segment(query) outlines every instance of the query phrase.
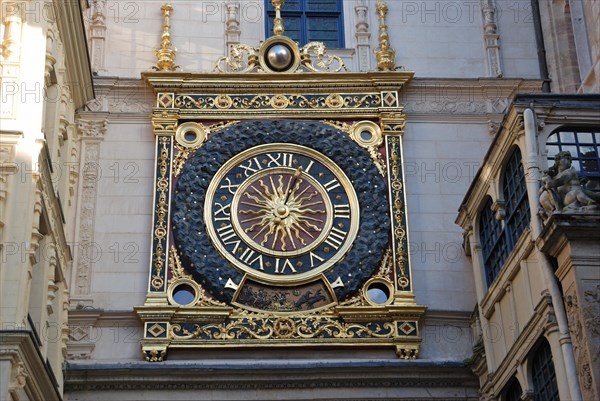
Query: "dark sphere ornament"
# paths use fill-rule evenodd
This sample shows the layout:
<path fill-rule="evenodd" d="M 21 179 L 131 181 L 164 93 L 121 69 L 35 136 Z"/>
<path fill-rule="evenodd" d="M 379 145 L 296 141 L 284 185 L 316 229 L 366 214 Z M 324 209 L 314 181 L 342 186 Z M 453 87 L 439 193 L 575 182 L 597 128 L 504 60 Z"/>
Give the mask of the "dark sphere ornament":
<path fill-rule="evenodd" d="M 268 49 L 266 55 L 267 60 L 270 67 L 275 70 L 280 71 L 286 70 L 293 62 L 293 54 L 290 48 L 284 44 L 275 44 Z"/>

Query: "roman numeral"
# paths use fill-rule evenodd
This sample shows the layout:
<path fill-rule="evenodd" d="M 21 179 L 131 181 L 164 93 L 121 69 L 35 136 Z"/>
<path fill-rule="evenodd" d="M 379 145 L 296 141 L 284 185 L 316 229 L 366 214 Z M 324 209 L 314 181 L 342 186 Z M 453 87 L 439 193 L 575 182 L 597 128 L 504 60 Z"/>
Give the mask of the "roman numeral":
<path fill-rule="evenodd" d="M 257 262 L 258 262 L 258 266 L 259 270 L 264 270 L 263 261 L 263 257 L 261 254 L 257 254 L 255 258 L 255 251 L 250 248 L 248 248 L 244 250 L 244 251 L 240 256 L 240 260 L 246 264 L 247 265 L 251 267 Z"/>
<path fill-rule="evenodd" d="M 328 192 L 338 187 L 340 187 L 341 184 L 335 179 L 334 179 L 329 182 L 323 185 Z"/>
<path fill-rule="evenodd" d="M 288 266 L 292 272 L 296 274 L 296 271 L 289 259 L 285 259 L 283 263 L 283 265 L 281 265 L 281 261 L 278 257 L 274 260 L 276 261 L 275 266 L 275 273 L 285 274 L 285 271 Z M 281 266 L 281 270 L 279 270 L 280 268 Z"/>
<path fill-rule="evenodd" d="M 214 205 L 217 209 L 215 212 L 213 217 L 215 221 L 230 221 L 230 214 L 229 209 L 230 211 L 231 203 L 227 204 L 224 206 L 222 204 L 215 202 L 215 205 Z"/>
<path fill-rule="evenodd" d="M 350 219 L 350 205 L 348 204 L 342 204 L 340 205 L 334 205 L 334 218 L 339 218 Z"/>
<path fill-rule="evenodd" d="M 335 227 L 333 227 L 327 238 L 324 242 L 326 243 L 335 249 L 338 250 L 341 245 L 345 239 L 346 237 L 347 232 L 346 232 Z"/>
<path fill-rule="evenodd" d="M 262 169 L 262 167 L 256 157 L 253 158 L 247 161 L 247 165 L 240 164 L 239 167 L 243 169 L 244 171 L 245 176 L 248 177 L 258 171 Z"/>
<path fill-rule="evenodd" d="M 270 160 L 268 164 L 267 163 L 267 167 L 271 167 L 275 166 L 279 167 L 281 166 L 292 167 L 293 163 L 293 156 L 295 155 L 288 153 L 276 153 L 276 154 L 275 158 L 272 154 L 266 154 L 266 155 Z"/>
<path fill-rule="evenodd" d="M 226 244 L 229 242 L 226 242 L 230 240 L 233 238 L 237 238 L 237 234 L 235 233 L 231 224 L 223 226 L 221 228 L 217 229 L 217 232 L 222 241 Z"/>
<path fill-rule="evenodd" d="M 314 268 L 315 266 L 315 259 L 320 262 L 323 262 L 325 259 L 317 255 L 312 252 L 310 252 L 310 256 L 311 268 Z"/>
<path fill-rule="evenodd" d="M 310 160 L 310 161 L 307 167 L 302 170 L 306 173 L 308 173 L 314 163 L 314 161 Z"/>
<path fill-rule="evenodd" d="M 237 190 L 237 188 L 241 185 L 239 184 L 232 184 L 232 183 L 229 177 L 226 177 L 225 180 L 227 183 L 220 186 L 220 189 L 226 188 L 233 196 Z"/>

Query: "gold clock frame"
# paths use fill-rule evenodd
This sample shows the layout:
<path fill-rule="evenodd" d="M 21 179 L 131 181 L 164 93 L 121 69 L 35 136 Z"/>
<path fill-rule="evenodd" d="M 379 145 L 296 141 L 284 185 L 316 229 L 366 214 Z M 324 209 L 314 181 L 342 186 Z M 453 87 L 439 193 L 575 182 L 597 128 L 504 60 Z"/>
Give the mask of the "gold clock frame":
<path fill-rule="evenodd" d="M 211 212 L 210 208 L 205 208 L 204 215 L 208 234 L 221 255 L 234 265 L 245 271 L 251 276 L 265 283 L 284 285 L 293 285 L 312 280 L 344 257 L 350 248 L 358 232 L 360 208 L 354 188 L 345 173 L 330 159 L 316 150 L 301 145 L 293 144 L 270 143 L 257 146 L 242 152 L 238 154 L 224 164 L 214 176 L 207 190 L 207 199 L 212 203 L 215 190 L 220 181 L 230 169 L 238 164 L 241 160 L 255 156 L 274 147 L 277 151 L 297 153 L 313 158 L 328 168 L 339 180 L 349 198 L 350 209 L 354 215 L 344 245 L 325 263 L 317 269 L 291 277 L 285 276 L 276 278 L 271 275 L 254 271 L 250 272 L 246 266 L 231 255 L 217 239 L 217 231 L 211 220 Z M 316 240 L 313 247 L 324 240 L 326 233 L 331 226 L 331 220 L 325 224 L 327 228 Z M 236 227 L 236 223 L 233 219 L 237 205 L 235 201 L 231 201 L 232 226 Z M 326 207 L 328 214 L 332 214 L 333 208 L 328 200 Z M 246 183 L 243 183 L 234 198 L 239 197 L 239 193 Z M 240 231 L 240 238 L 244 241 L 245 235 Z M 277 256 L 286 256 L 283 254 L 273 252 Z M 325 191 L 318 183 L 315 187 L 321 187 L 321 192 Z M 310 181 L 316 181 L 311 176 Z M 271 252 L 265 248 L 264 252 Z"/>
<path fill-rule="evenodd" d="M 354 73 L 200 74 L 158 71 L 144 73 L 143 78 L 156 94 L 156 105 L 150 117 L 156 141 L 154 201 L 148 293 L 144 305 L 134 308 L 144 324 L 142 350 L 147 361 L 158 362 L 164 360 L 169 349 L 184 349 L 258 347 L 348 347 L 352 346 L 379 347 L 393 347 L 400 358 L 410 359 L 418 357 L 421 339 L 419 323 L 426 308 L 416 304 L 410 269 L 402 157 L 402 137 L 406 120 L 400 100 L 400 93 L 413 76 L 413 72 L 389 71 Z M 354 298 L 322 309 L 294 313 L 260 312 L 212 299 L 186 271 L 169 241 L 170 222 L 169 218 L 172 183 L 181 170 L 189 154 L 202 145 L 202 140 L 192 146 L 176 141 L 176 134 L 182 125 L 192 122 L 203 138 L 239 121 L 258 119 L 296 119 L 321 121 L 340 129 L 369 151 L 374 163 L 387 180 L 391 222 L 391 241 L 381 265 Z M 173 291 L 182 284 L 193 286 L 196 296 L 191 304 L 179 305 L 173 300 Z M 368 285 L 374 282 L 391 291 L 385 304 L 374 303 L 368 296 Z M 373 135 L 369 140 L 359 140 L 364 129 Z M 225 284 L 234 288 L 237 284 L 229 282 Z"/>

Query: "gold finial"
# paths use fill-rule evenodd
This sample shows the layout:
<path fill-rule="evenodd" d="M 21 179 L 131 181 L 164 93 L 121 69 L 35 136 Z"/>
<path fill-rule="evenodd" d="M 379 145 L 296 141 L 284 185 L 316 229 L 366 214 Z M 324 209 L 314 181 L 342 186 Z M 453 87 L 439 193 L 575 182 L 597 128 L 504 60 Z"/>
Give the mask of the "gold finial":
<path fill-rule="evenodd" d="M 170 29 L 170 17 L 174 7 L 170 4 L 164 4 L 161 8 L 163 15 L 163 30 L 161 38 L 160 48 L 155 50 L 157 58 L 157 66 L 153 67 L 155 69 L 159 71 L 175 71 L 179 66 L 175 65 L 176 49 L 172 48 Z"/>
<path fill-rule="evenodd" d="M 283 20 L 281 17 L 281 8 L 284 4 L 284 0 L 272 0 L 272 4 L 275 9 L 275 13 L 276 13 L 274 20 L 273 33 L 278 36 L 283 34 L 284 32 Z"/>
<path fill-rule="evenodd" d="M 388 10 L 387 4 L 382 1 L 378 0 L 376 5 L 376 9 L 379 17 L 379 48 L 374 51 L 377 59 L 377 66 L 380 71 L 388 71 L 396 69 L 395 58 L 395 50 L 390 45 L 386 22 L 386 17 Z"/>

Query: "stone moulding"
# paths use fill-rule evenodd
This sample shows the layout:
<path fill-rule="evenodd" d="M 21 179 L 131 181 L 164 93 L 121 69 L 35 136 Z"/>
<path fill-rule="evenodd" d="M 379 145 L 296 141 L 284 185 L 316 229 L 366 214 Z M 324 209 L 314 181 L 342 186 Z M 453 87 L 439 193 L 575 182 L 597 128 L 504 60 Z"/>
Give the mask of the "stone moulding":
<path fill-rule="evenodd" d="M 66 369 L 66 391 L 139 391 L 184 390 L 188 391 L 211 390 L 247 391 L 266 390 L 298 390 L 303 391 L 325 389 L 368 389 L 372 388 L 399 389 L 412 389 L 416 392 L 418 388 L 440 389 L 445 388 L 453 389 L 452 394 L 446 392 L 444 397 L 439 399 L 448 400 L 477 401 L 477 381 L 461 363 L 422 361 L 410 361 L 376 360 L 361 362 L 350 362 L 346 360 L 327 362 L 310 360 L 305 362 L 283 364 L 276 361 L 253 361 L 249 364 L 230 362 L 226 364 L 214 363 L 167 363 L 163 368 L 144 366 L 135 363 L 120 365 L 125 375 L 114 376 L 114 365 L 99 365 L 92 366 L 76 363 L 68 363 Z M 244 379 L 239 380 L 240 370 L 245 372 Z M 402 397 L 404 401 L 413 399 Z M 282 375 L 284 368 L 286 373 Z"/>

